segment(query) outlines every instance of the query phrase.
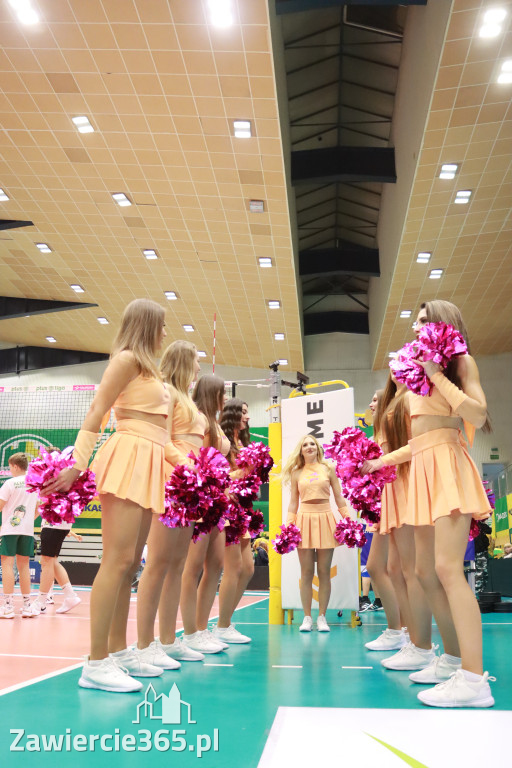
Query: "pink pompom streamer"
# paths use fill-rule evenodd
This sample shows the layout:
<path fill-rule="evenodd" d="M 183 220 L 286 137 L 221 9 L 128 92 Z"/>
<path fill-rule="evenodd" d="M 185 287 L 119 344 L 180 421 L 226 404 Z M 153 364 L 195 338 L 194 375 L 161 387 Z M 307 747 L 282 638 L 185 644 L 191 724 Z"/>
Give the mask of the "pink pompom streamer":
<path fill-rule="evenodd" d="M 350 548 L 359 547 L 357 548 L 362 548 L 366 542 L 366 535 L 364 529 L 364 525 L 360 522 L 353 520 L 349 517 L 343 517 L 337 524 L 334 533 L 334 537 L 339 544 L 348 546 Z"/>
<path fill-rule="evenodd" d="M 226 517 L 230 524 L 225 527 L 226 539 L 226 545 L 238 544 L 247 532 L 251 521 L 251 514 L 237 502 L 230 502 Z"/>
<path fill-rule="evenodd" d="M 300 529 L 295 524 L 291 523 L 287 525 L 281 525 L 280 528 L 281 533 L 277 535 L 275 539 L 272 540 L 272 546 L 277 553 L 282 555 L 290 552 L 297 548 L 302 540 Z"/>
<path fill-rule="evenodd" d="M 236 463 L 239 468 L 247 470 L 250 473 L 255 473 L 258 477 L 261 483 L 267 483 L 269 479 L 269 474 L 274 464 L 274 462 L 270 454 L 269 447 L 260 442 L 251 442 L 248 446 L 241 449 L 236 457 Z"/>

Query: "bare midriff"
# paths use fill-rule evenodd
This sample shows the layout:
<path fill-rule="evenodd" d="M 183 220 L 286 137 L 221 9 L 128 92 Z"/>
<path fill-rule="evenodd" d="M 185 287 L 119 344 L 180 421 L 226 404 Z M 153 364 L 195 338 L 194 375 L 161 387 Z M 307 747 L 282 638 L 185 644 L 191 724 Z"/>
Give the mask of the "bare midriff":
<path fill-rule="evenodd" d="M 196 434 L 192 434 L 180 433 L 171 435 L 171 439 L 173 443 L 185 442 L 199 448 L 203 446 L 203 436 Z"/>
<path fill-rule="evenodd" d="M 309 499 L 299 502 L 302 504 L 325 504 L 326 500 L 327 499 Z"/>
<path fill-rule="evenodd" d="M 139 420 L 150 423 L 156 426 L 166 429 L 167 427 L 167 416 L 160 414 L 153 414 L 130 409 L 114 408 L 116 419 L 118 422 L 124 420 Z"/>
<path fill-rule="evenodd" d="M 462 426 L 462 421 L 459 417 L 455 417 L 430 415 L 420 415 L 411 417 L 411 432 L 413 438 L 434 430 L 443 429 L 454 429 L 459 430 Z"/>

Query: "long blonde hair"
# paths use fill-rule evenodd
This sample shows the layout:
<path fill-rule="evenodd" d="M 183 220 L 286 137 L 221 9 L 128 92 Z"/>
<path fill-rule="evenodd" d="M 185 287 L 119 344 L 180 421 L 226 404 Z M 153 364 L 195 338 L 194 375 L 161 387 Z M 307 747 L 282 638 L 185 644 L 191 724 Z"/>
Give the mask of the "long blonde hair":
<path fill-rule="evenodd" d="M 303 444 L 306 438 L 311 438 L 315 443 L 317 447 L 317 463 L 324 465 L 326 468 L 330 469 L 330 465 L 324 458 L 324 452 L 322 447 L 316 438 L 312 434 L 307 434 L 301 438 L 288 458 L 284 466 L 282 473 L 282 480 L 283 484 L 290 484 L 292 473 L 296 470 L 302 469 L 305 465 L 305 460 L 302 451 Z"/>
<path fill-rule="evenodd" d="M 154 357 L 158 347 L 159 336 L 164 325 L 165 311 L 159 304 L 147 299 L 136 299 L 127 305 L 123 313 L 121 325 L 112 345 L 111 358 L 125 350 L 131 351 L 140 370 L 141 375 L 148 378 L 153 377 L 160 378 Z"/>
<path fill-rule="evenodd" d="M 164 352 L 160 364 L 160 372 L 163 380 L 169 384 L 177 401 L 181 404 L 188 416 L 192 423 L 197 416 L 198 410 L 190 395 L 189 390 L 194 378 L 195 372 L 194 368 L 197 352 L 195 345 L 185 340 L 176 340 L 169 345 Z"/>

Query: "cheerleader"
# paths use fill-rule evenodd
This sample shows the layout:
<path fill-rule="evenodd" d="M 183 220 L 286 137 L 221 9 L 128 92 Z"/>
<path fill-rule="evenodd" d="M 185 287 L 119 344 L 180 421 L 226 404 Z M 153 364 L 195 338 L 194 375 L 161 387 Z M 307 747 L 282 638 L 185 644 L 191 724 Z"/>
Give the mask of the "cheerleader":
<path fill-rule="evenodd" d="M 186 639 L 195 636 L 194 648 L 198 642 L 203 653 L 216 653 L 228 647 L 227 643 L 219 642 L 208 630 L 208 620 L 215 597 L 223 566 L 226 535 L 216 526 L 210 533 L 202 536 L 195 542 L 190 543 L 182 581 L 180 604 Z M 203 446 L 217 448 L 225 457 L 229 453 L 230 443 L 217 422 L 216 418 L 223 408 L 225 383 L 222 379 L 214 375 L 207 375 L 200 377 L 193 394 L 193 400 L 200 412 L 206 419 L 207 424 Z"/>
<path fill-rule="evenodd" d="M 147 562 L 141 577 L 138 590 L 138 601 L 141 605 L 138 611 L 138 645 L 148 653 L 155 652 L 165 669 L 179 668 L 181 661 L 203 661 L 205 648 L 201 646 L 200 638 L 193 636 L 176 637 L 176 623 L 180 597 L 182 575 L 194 527 L 168 528 L 158 519 L 154 519 L 149 533 Z M 179 340 L 173 342 L 164 352 L 160 365 L 160 371 L 170 397 L 169 404 L 169 430 L 168 441 L 165 447 L 165 478 L 169 479 L 177 465 L 189 464 L 193 461 L 187 456 L 191 452 L 197 456 L 203 443 L 207 421 L 199 411 L 189 395 L 189 391 L 200 370 L 199 359 L 196 347 L 191 342 Z M 157 610 L 159 614 L 159 637 L 154 638 L 154 626 Z"/>
<path fill-rule="evenodd" d="M 394 496 L 387 496 L 385 491 L 382 496 L 381 522 L 373 527 L 371 547 L 367 565 L 373 584 L 378 590 L 386 616 L 388 625 L 380 637 L 365 644 L 367 650 L 380 651 L 400 649 L 407 643 L 407 638 L 402 626 L 407 623 L 408 602 L 406 585 L 400 568 L 398 551 L 393 540 L 389 535 L 390 530 L 389 519 L 393 507 Z M 387 394 L 389 386 L 384 390 L 377 390 L 369 406 L 373 416 L 375 440 L 385 450 L 386 444 L 382 429 L 383 413 L 389 401 Z M 402 487 L 404 483 L 397 479 L 397 484 Z"/>
<path fill-rule="evenodd" d="M 245 644 L 251 642 L 251 638 L 239 632 L 231 622 L 233 614 L 237 607 L 254 572 L 254 559 L 252 553 L 250 533 L 246 533 L 240 542 L 227 545 L 225 549 L 224 560 L 224 570 L 219 590 L 219 617 L 217 625 L 213 631 L 214 638 L 225 643 Z M 247 403 L 237 398 L 231 398 L 226 401 L 222 414 L 220 427 L 230 442 L 230 450 L 227 457 L 233 469 L 232 477 L 240 476 L 240 470 L 236 469 L 235 459 L 240 449 L 249 445 L 250 440 L 249 429 L 249 412 Z"/>
<path fill-rule="evenodd" d="M 340 546 L 333 536 L 336 525 L 336 520 L 330 506 L 330 495 L 332 490 L 337 507 L 343 518 L 349 514 L 346 503 L 341 493 L 340 485 L 333 466 L 325 461 L 322 447 L 312 435 L 306 435 L 299 442 L 287 461 L 283 471 L 283 482 L 291 485 L 291 495 L 286 524 L 294 523 L 300 529 L 302 540 L 297 549 L 301 569 L 300 592 L 305 619 L 300 627 L 300 632 L 311 632 L 313 623 L 311 615 L 312 587 L 316 559 L 319 584 L 319 615 L 317 621 L 317 630 L 323 632 L 330 632 L 325 616 L 331 592 L 331 581 L 330 570 L 335 546 Z"/>
<path fill-rule="evenodd" d="M 445 650 L 444 656 L 434 659 L 427 669 L 439 683 L 433 688 L 419 693 L 418 698 L 427 705 L 441 707 L 489 707 L 494 704 L 487 672 L 483 673 L 481 616 L 476 599 L 464 576 L 463 561 L 472 517 L 479 519 L 487 518 L 492 512 L 477 469 L 468 452 L 460 433 L 461 419 L 475 427 L 490 430 L 485 396 L 480 384 L 478 369 L 473 358 L 468 354 L 451 360 L 444 372 L 432 361 L 419 362 L 434 385 L 431 395 L 426 398 L 409 392 L 412 437 L 407 446 L 378 459 L 364 464 L 362 471 L 373 471 L 385 465 L 395 465 L 411 460 L 407 513 L 407 522 L 415 526 L 416 570 L 441 633 Z M 459 309 L 449 302 L 438 300 L 422 304 L 416 323 L 417 329 L 430 322 L 445 322 L 460 331 L 469 347 L 467 332 Z"/>
<path fill-rule="evenodd" d="M 132 583 L 152 521 L 164 512 L 164 448 L 168 439 L 166 423 L 170 398 L 155 364 L 154 355 L 161 348 L 166 335 L 163 308 L 150 300 L 138 299 L 129 304 L 123 314 L 120 328 L 113 345 L 110 361 L 76 440 L 73 456 L 76 465 L 61 471 L 55 479 L 42 489 L 41 495 L 69 490 L 73 483 L 87 467 L 96 443 L 104 415 L 114 406 L 117 423 L 116 430 L 97 452 L 92 468 L 96 474 L 96 484 L 101 504 L 103 552 L 100 566 L 91 591 L 90 613 L 91 650 L 86 659 L 79 682 L 80 687 L 116 692 L 139 691 L 143 686 L 133 676 L 150 677 L 161 675 L 162 669 L 152 664 L 136 650 L 127 648 L 126 634 Z"/>

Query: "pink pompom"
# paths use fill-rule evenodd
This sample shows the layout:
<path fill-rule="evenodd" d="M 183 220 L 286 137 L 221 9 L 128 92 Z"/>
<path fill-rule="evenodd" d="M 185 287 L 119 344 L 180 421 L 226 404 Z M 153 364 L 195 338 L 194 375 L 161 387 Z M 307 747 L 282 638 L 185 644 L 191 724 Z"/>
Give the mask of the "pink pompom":
<path fill-rule="evenodd" d="M 288 525 L 281 525 L 280 528 L 281 533 L 276 536 L 272 543 L 274 550 L 279 554 L 286 554 L 296 549 L 302 540 L 300 529 L 292 523 Z"/>
<path fill-rule="evenodd" d="M 267 483 L 269 478 L 269 474 L 275 462 L 270 455 L 269 447 L 260 442 L 253 442 L 240 450 L 236 458 L 236 463 L 239 468 L 248 470 L 252 473 L 256 474 L 262 483 Z"/>
<path fill-rule="evenodd" d="M 479 536 L 480 532 L 480 527 L 479 529 L 478 521 L 473 518 L 472 517 L 470 528 L 468 539 L 469 543 L 475 539 Z"/>
<path fill-rule="evenodd" d="M 348 517 L 343 517 L 337 524 L 334 533 L 334 537 L 338 543 L 343 544 L 351 548 L 355 547 L 362 548 L 366 542 L 366 536 L 363 524 Z"/>
<path fill-rule="evenodd" d="M 253 539 L 259 536 L 264 529 L 264 518 L 263 513 L 259 510 L 253 509 L 251 514 L 251 518 L 248 529 L 249 533 Z"/>
<path fill-rule="evenodd" d="M 230 524 L 225 527 L 226 539 L 226 545 L 238 544 L 247 532 L 251 521 L 251 516 L 246 509 L 236 502 L 230 502 L 226 516 Z"/>
<path fill-rule="evenodd" d="M 195 524 L 192 539 L 195 543 L 201 537 L 208 534 L 216 527 L 223 531 L 225 520 L 229 504 L 228 499 L 224 493 L 219 491 L 219 495 L 209 508 L 204 512 L 200 521 Z"/>
<path fill-rule="evenodd" d="M 40 498 L 39 512 L 42 518 L 52 525 L 63 523 L 73 524 L 75 520 L 96 495 L 95 474 L 87 468 L 74 482 L 68 492 L 56 492 Z M 36 492 L 40 494 L 43 486 L 57 477 L 61 470 L 72 467 L 76 461 L 72 458 L 73 448 L 67 448 L 61 452 L 57 451 L 49 452 L 44 448 L 40 450 L 40 456 L 29 464 L 25 480 L 26 487 L 29 492 Z"/>

